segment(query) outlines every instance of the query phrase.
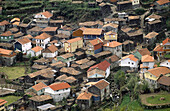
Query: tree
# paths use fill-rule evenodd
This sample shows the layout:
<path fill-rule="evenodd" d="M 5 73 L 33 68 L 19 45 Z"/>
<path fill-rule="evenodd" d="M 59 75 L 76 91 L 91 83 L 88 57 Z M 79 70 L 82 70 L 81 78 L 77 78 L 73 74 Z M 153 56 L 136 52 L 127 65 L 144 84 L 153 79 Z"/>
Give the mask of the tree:
<path fill-rule="evenodd" d="M 120 88 L 125 85 L 126 77 L 125 78 L 125 73 L 122 71 L 118 71 L 114 76 L 114 81 L 118 86 Z"/>

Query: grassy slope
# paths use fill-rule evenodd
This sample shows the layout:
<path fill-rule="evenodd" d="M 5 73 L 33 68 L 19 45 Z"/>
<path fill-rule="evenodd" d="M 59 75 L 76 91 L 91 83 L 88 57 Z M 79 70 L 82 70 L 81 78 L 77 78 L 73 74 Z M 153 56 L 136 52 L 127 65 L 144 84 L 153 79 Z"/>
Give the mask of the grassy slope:
<path fill-rule="evenodd" d="M 146 99 L 148 103 L 155 104 L 169 103 L 170 103 L 170 94 L 167 95 L 163 94 L 159 94 L 161 95 L 157 95 L 154 97 L 155 98 L 149 97 Z M 166 99 L 164 100 L 160 100 L 161 97 L 164 97 Z"/>
<path fill-rule="evenodd" d="M 0 67 L 0 72 L 3 72 L 8 75 L 8 79 L 16 79 L 17 78 L 25 75 L 24 72 L 25 72 L 25 68 L 23 67 Z"/>
<path fill-rule="evenodd" d="M 0 99 L 3 99 L 9 102 L 6 104 L 9 105 L 14 102 L 21 98 L 20 96 L 16 96 L 10 95 L 11 96 L 0 97 Z"/>

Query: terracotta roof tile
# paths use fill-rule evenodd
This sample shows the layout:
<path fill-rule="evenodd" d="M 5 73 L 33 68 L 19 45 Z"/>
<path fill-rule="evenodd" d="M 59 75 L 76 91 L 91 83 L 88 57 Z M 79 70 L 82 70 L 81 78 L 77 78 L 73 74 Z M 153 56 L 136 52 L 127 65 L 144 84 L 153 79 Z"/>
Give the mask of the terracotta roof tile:
<path fill-rule="evenodd" d="M 143 55 L 141 61 L 144 62 L 154 62 L 154 58 L 152 56 L 148 55 L 144 55 L 144 57 Z"/>
<path fill-rule="evenodd" d="M 10 32 L 12 31 L 7 31 L 3 33 L 2 32 L 1 36 L 9 36 L 14 35 Z"/>
<path fill-rule="evenodd" d="M 130 58 L 129 59 L 136 62 L 137 61 L 138 61 L 137 57 L 136 59 L 134 55 L 131 54 L 129 55 L 122 57 L 122 59 Z"/>
<path fill-rule="evenodd" d="M 32 41 L 27 38 L 20 38 L 22 39 L 18 39 L 17 41 L 22 44 L 25 44 L 30 42 Z"/>
<path fill-rule="evenodd" d="M 139 49 L 138 51 L 142 56 L 147 55 L 151 55 L 150 51 L 146 48 L 142 48 L 144 49 Z"/>
<path fill-rule="evenodd" d="M 104 42 L 99 38 L 96 38 L 96 39 L 89 41 L 92 45 L 96 45 Z"/>
<path fill-rule="evenodd" d="M 63 80 L 66 81 L 68 83 L 72 83 L 78 80 L 72 76 L 70 76 L 65 79 Z"/>
<path fill-rule="evenodd" d="M 116 35 L 117 33 L 113 31 L 108 31 L 110 32 L 106 32 L 105 35 Z"/>
<path fill-rule="evenodd" d="M 71 67 L 64 67 L 60 69 L 60 72 L 65 73 L 67 73 L 74 76 L 77 75 L 81 74 L 81 72 Z"/>
<path fill-rule="evenodd" d="M 102 33 L 102 29 L 94 28 L 85 28 L 83 32 L 83 35 L 101 35 Z"/>
<path fill-rule="evenodd" d="M 65 25 L 65 26 L 62 27 L 58 30 L 65 30 L 72 31 L 74 29 L 70 27 Z"/>
<path fill-rule="evenodd" d="M 128 19 L 132 20 L 133 19 L 140 19 L 140 17 L 138 16 L 128 16 Z"/>
<path fill-rule="evenodd" d="M 80 94 L 79 95 L 77 98 L 77 100 L 88 100 L 92 98 L 92 94 L 87 92 L 84 92 Z"/>
<path fill-rule="evenodd" d="M 46 74 L 49 74 L 53 76 L 54 74 L 54 73 L 51 68 L 45 68 L 47 69 L 43 69 L 29 74 L 27 75 L 31 78 L 32 78 L 36 77 L 40 75 L 42 76 Z"/>
<path fill-rule="evenodd" d="M 163 85 L 170 86 L 170 77 L 164 76 L 163 76 L 159 77 L 159 79 L 157 81 L 158 83 Z"/>
<path fill-rule="evenodd" d="M 52 97 L 49 95 L 42 95 L 38 96 L 34 96 L 30 98 L 29 99 L 33 101 L 41 102 L 49 100 L 52 100 Z"/>
<path fill-rule="evenodd" d="M 52 17 L 54 15 L 47 11 L 44 12 L 39 13 L 36 15 L 40 15 L 41 14 L 48 18 Z"/>
<path fill-rule="evenodd" d="M 37 26 L 35 27 L 34 27 L 28 30 L 28 31 L 39 32 L 44 28 L 41 28 Z"/>
<path fill-rule="evenodd" d="M 38 91 L 48 86 L 46 85 L 42 82 L 41 82 L 31 87 L 35 90 Z"/>
<path fill-rule="evenodd" d="M 88 78 L 93 75 L 95 74 L 99 74 L 104 76 L 105 78 L 105 74 L 106 72 L 102 70 L 96 68 L 94 69 L 93 69 L 87 72 L 87 76 Z M 98 77 L 98 78 L 102 78 L 100 77 Z M 97 77 L 96 77 L 96 78 L 97 78 Z"/>
<path fill-rule="evenodd" d="M 52 45 L 47 48 L 53 53 L 57 51 L 59 49 L 54 45 Z"/>
<path fill-rule="evenodd" d="M 102 61 L 104 62 L 100 62 L 100 63 L 93 66 L 89 68 L 87 72 L 95 68 L 102 69 L 100 70 L 106 71 L 106 70 L 111 64 L 106 60 Z"/>
<path fill-rule="evenodd" d="M 86 21 L 88 22 L 79 23 L 80 26 L 93 26 L 99 24 L 99 25 L 103 25 L 103 22 L 99 21 Z"/>
<path fill-rule="evenodd" d="M 165 67 L 155 67 L 157 68 L 149 69 L 148 72 L 149 72 L 155 76 L 158 77 L 162 74 L 162 75 L 169 74 L 170 73 L 170 69 Z"/>
<path fill-rule="evenodd" d="M 65 41 L 69 43 L 73 43 L 84 39 L 80 38 L 82 37 L 79 37 L 75 38 Z"/>
<path fill-rule="evenodd" d="M 111 60 L 111 62 L 115 62 L 119 60 L 119 57 L 117 55 L 113 55 L 111 56 L 106 58 L 106 60 Z"/>
<path fill-rule="evenodd" d="M 110 83 L 103 79 L 94 84 L 94 86 L 95 86 L 100 89 L 103 89 L 107 87 Z"/>
<path fill-rule="evenodd" d="M 37 46 L 31 49 L 32 50 L 35 52 L 38 52 L 42 50 L 43 50 L 43 48 L 39 46 Z"/>
<path fill-rule="evenodd" d="M 90 61 L 86 58 L 85 58 L 77 61 L 75 61 L 75 62 L 80 65 L 86 63 Z"/>
<path fill-rule="evenodd" d="M 107 43 L 102 46 L 106 47 L 116 47 L 122 45 L 122 43 L 116 41 L 112 41 L 112 42 Z"/>
<path fill-rule="evenodd" d="M 118 28 L 118 24 L 112 23 L 110 23 L 105 25 L 102 27 L 112 26 L 110 27 Z"/>
<path fill-rule="evenodd" d="M 41 58 L 37 60 L 32 61 L 35 63 L 49 63 L 50 61 L 49 60 L 42 57 L 43 58 Z"/>
<path fill-rule="evenodd" d="M 72 87 L 67 83 L 61 82 L 63 83 L 54 83 L 48 86 L 53 90 L 55 90 L 53 91 L 64 89 Z"/>
<path fill-rule="evenodd" d="M 46 39 L 50 37 L 51 39 L 51 35 L 50 35 L 46 33 L 42 33 L 42 34 L 35 37 L 35 39 Z"/>
<path fill-rule="evenodd" d="M 166 43 L 170 43 L 170 38 L 166 38 L 162 43 L 163 43 L 164 46 Z"/>
<path fill-rule="evenodd" d="M 67 53 L 59 56 L 64 57 L 62 58 L 66 59 L 70 57 L 74 56 L 74 54 L 72 53 Z"/>
<path fill-rule="evenodd" d="M 152 32 L 151 32 L 147 34 L 144 38 L 150 38 L 148 39 L 154 38 L 160 33 Z"/>
<path fill-rule="evenodd" d="M 159 5 L 163 5 L 170 2 L 169 0 L 160 0 L 156 1 Z"/>
<path fill-rule="evenodd" d="M 30 35 L 26 35 L 21 38 L 27 38 L 32 39 L 33 37 L 33 36 L 29 34 Z"/>
<path fill-rule="evenodd" d="M 0 54 L 7 55 L 12 55 L 10 54 L 14 51 L 11 50 L 8 50 L 6 49 L 0 48 Z"/>
<path fill-rule="evenodd" d="M 55 79 L 55 80 L 59 80 L 60 81 L 65 80 L 68 76 L 64 74 L 60 76 Z"/>
<path fill-rule="evenodd" d="M 57 31 L 58 27 L 47 27 L 42 30 L 40 31 L 44 32 Z"/>
<path fill-rule="evenodd" d="M 153 51 L 157 51 L 155 52 L 160 51 L 160 52 L 164 51 L 162 46 L 161 45 L 157 45 L 153 50 Z"/>
<path fill-rule="evenodd" d="M 9 22 L 5 20 L 1 22 L 0 21 L 0 26 L 7 25 L 9 24 Z"/>
<path fill-rule="evenodd" d="M 7 103 L 8 102 L 2 99 L 0 99 L 0 106 L 1 106 Z"/>

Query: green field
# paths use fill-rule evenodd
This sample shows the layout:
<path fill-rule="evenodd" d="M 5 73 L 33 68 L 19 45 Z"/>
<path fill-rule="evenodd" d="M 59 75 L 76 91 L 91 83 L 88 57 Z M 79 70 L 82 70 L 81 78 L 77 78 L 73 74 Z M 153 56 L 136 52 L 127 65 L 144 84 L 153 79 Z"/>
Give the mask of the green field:
<path fill-rule="evenodd" d="M 25 72 L 25 68 L 23 67 L 0 67 L 0 72 L 4 72 L 8 77 L 8 79 L 16 79 L 17 78 L 25 75 L 24 72 Z"/>
<path fill-rule="evenodd" d="M 11 96 L 0 97 L 0 99 L 2 99 L 8 101 L 7 105 L 9 105 L 14 102 L 21 98 L 20 96 L 16 96 L 10 95 Z"/>
<path fill-rule="evenodd" d="M 153 104 L 159 104 L 166 103 L 170 103 L 170 94 L 164 95 L 166 94 L 160 94 L 158 95 L 153 96 L 155 97 L 150 97 L 146 98 L 147 102 Z M 166 99 L 164 100 L 160 100 L 161 97 L 164 97 Z"/>

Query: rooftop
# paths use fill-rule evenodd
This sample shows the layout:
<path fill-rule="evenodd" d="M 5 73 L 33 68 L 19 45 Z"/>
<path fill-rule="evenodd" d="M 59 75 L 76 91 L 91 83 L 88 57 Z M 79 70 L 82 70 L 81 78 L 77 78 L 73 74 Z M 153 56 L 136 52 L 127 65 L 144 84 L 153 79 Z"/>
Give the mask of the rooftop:
<path fill-rule="evenodd" d="M 42 82 L 41 82 L 31 87 L 35 90 L 38 91 L 48 86 L 46 85 Z"/>
<path fill-rule="evenodd" d="M 68 88 L 72 87 L 67 83 L 64 82 L 60 83 L 54 83 L 48 86 L 49 87 L 53 90 L 54 90 L 54 91 Z"/>
<path fill-rule="evenodd" d="M 112 48 L 122 45 L 122 43 L 116 41 L 112 41 L 112 42 L 107 43 L 102 46 L 107 47 L 112 47 Z"/>
<path fill-rule="evenodd" d="M 85 28 L 83 32 L 83 35 L 101 35 L 102 33 L 102 29 L 94 28 Z"/>
<path fill-rule="evenodd" d="M 31 49 L 32 50 L 35 52 L 38 52 L 42 50 L 43 50 L 43 48 L 39 46 L 37 46 Z"/>
<path fill-rule="evenodd" d="M 50 100 L 53 98 L 49 95 L 41 95 L 39 96 L 34 96 L 30 98 L 29 99 L 33 101 L 40 102 Z"/>
<path fill-rule="evenodd" d="M 141 61 L 144 62 L 154 62 L 154 58 L 152 56 L 148 55 L 144 55 L 144 57 L 143 55 Z"/>
<path fill-rule="evenodd" d="M 32 41 L 27 38 L 20 38 L 22 39 L 18 39 L 17 41 L 22 44 L 25 44 L 30 42 Z"/>
<path fill-rule="evenodd" d="M 148 72 L 149 72 L 155 76 L 158 77 L 162 74 L 163 75 L 169 74 L 170 73 L 170 69 L 165 67 L 155 67 L 157 68 L 149 69 Z"/>

